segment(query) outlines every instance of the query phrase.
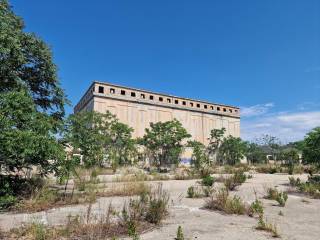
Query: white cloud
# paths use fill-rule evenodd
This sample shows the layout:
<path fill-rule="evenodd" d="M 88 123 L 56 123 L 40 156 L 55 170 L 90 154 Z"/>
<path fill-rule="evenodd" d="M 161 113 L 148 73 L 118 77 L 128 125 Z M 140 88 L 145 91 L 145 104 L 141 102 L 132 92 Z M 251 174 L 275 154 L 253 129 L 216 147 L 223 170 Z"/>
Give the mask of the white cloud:
<path fill-rule="evenodd" d="M 305 102 L 304 102 L 300 104 L 297 106 L 299 110 L 305 111 L 308 110 L 315 109 L 320 107 L 320 103 L 313 102 L 309 101 Z M 320 84 L 319 87 L 320 89 Z"/>
<path fill-rule="evenodd" d="M 299 140 L 303 139 L 306 133 L 315 127 L 320 126 L 320 111 L 310 111 L 308 112 L 300 112 L 282 113 L 278 113 L 266 116 L 263 116 L 251 119 L 249 118 L 241 121 L 241 135 L 243 139 L 248 140 L 253 140 L 258 137 L 261 137 L 261 135 L 266 134 L 272 135 L 280 138 L 282 142 L 287 142 Z"/>
<path fill-rule="evenodd" d="M 260 116 L 266 114 L 274 105 L 274 103 L 267 103 L 265 104 L 258 104 L 253 106 L 247 107 L 241 107 L 241 117 L 247 117 Z"/>

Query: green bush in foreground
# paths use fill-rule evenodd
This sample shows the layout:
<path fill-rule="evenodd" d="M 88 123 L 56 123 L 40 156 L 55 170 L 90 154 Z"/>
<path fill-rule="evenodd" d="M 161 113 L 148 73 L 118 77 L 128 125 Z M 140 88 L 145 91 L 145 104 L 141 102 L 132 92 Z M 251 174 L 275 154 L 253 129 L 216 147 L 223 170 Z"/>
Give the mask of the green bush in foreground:
<path fill-rule="evenodd" d="M 177 231 L 177 235 L 175 239 L 176 240 L 184 240 L 184 236 L 183 233 L 182 228 L 183 227 L 179 226 Z"/>
<path fill-rule="evenodd" d="M 3 195 L 5 196 L 0 196 L 0 210 L 9 208 L 10 207 L 16 204 L 18 200 L 17 199 L 15 196 L 9 195 Z"/>
<path fill-rule="evenodd" d="M 244 203 L 241 199 L 241 198 L 237 196 L 231 197 L 229 195 L 229 191 L 225 188 L 221 188 L 209 197 L 210 198 L 206 200 L 205 208 L 213 210 L 217 210 L 222 211 L 228 214 L 233 214 L 242 215 L 246 213 L 247 212 L 246 207 Z"/>
<path fill-rule="evenodd" d="M 258 225 L 256 227 L 257 230 L 261 230 L 265 231 L 270 232 L 272 233 L 272 237 L 279 238 L 280 236 L 279 231 L 278 233 L 277 225 L 275 224 L 269 223 L 266 218 L 265 220 L 263 215 L 263 214 L 259 216 Z"/>
<path fill-rule="evenodd" d="M 280 204 L 278 205 L 284 207 L 288 198 L 288 194 L 285 192 L 281 192 L 274 188 L 268 188 L 267 190 L 267 194 L 266 198 L 271 200 L 275 200 Z"/>
<path fill-rule="evenodd" d="M 230 176 L 226 178 L 225 177 L 224 183 L 227 189 L 231 191 L 235 189 L 235 188 L 239 186 L 246 181 L 247 178 L 243 171 L 239 170 L 238 169 L 235 173 Z"/>
<path fill-rule="evenodd" d="M 215 182 L 215 178 L 209 175 L 205 176 L 202 178 L 202 185 L 207 186 L 211 186 L 209 187 L 213 186 L 214 182 Z"/>
<path fill-rule="evenodd" d="M 318 175 L 308 176 L 308 181 L 306 182 L 302 182 L 299 178 L 289 177 L 289 181 L 290 185 L 297 188 L 299 192 L 305 193 L 309 195 L 314 198 L 320 198 L 320 176 Z"/>
<path fill-rule="evenodd" d="M 254 202 L 252 202 L 248 210 L 248 215 L 252 217 L 255 215 L 261 216 L 264 212 L 263 205 L 261 201 L 256 198 Z"/>

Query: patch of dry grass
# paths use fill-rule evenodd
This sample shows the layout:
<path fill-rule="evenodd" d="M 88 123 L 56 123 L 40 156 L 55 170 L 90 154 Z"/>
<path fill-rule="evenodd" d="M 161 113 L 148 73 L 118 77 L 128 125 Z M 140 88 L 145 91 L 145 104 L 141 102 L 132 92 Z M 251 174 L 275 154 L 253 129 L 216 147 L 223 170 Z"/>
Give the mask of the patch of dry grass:
<path fill-rule="evenodd" d="M 226 188 L 222 188 L 218 190 L 213 192 L 210 197 L 206 200 L 205 204 L 205 208 L 212 210 L 216 210 L 221 211 L 228 214 L 233 214 L 242 215 L 247 213 L 247 210 L 245 205 L 241 198 L 237 196 L 233 196 L 233 197 L 229 196 L 229 192 Z"/>
<path fill-rule="evenodd" d="M 151 187 L 147 184 L 143 182 L 126 182 L 122 183 L 113 183 L 111 186 L 107 187 L 102 191 L 97 191 L 97 196 L 102 197 L 121 196 L 131 196 L 145 194 L 150 193 L 151 189 Z"/>
<path fill-rule="evenodd" d="M 50 188 L 50 186 L 46 185 L 33 193 L 30 198 L 21 200 L 15 205 L 8 210 L 16 212 L 26 212 L 30 213 L 35 212 L 47 210 L 53 208 L 59 207 L 67 205 L 80 204 L 91 202 L 95 202 L 96 198 L 96 194 L 95 194 L 94 190 L 90 189 L 86 190 L 83 194 L 70 194 L 66 195 L 62 193 L 55 189 Z"/>
<path fill-rule="evenodd" d="M 96 216 L 92 214 L 92 203 L 89 204 L 86 214 L 82 217 L 78 216 L 69 217 L 66 225 L 55 227 L 50 227 L 36 222 L 30 223 L 20 228 L 14 229 L 9 232 L 2 233 L 2 238 L 9 240 L 17 239 L 26 240 L 55 240 L 66 239 L 89 240 L 115 239 L 122 236 L 128 236 L 134 239 L 139 239 L 139 234 L 149 230 L 162 221 L 168 212 L 169 195 L 167 191 L 164 191 L 160 183 L 157 188 L 150 191 L 142 193 L 137 199 L 130 199 L 129 202 L 124 204 L 122 211 L 116 211 L 110 204 L 105 214 L 103 214 Z"/>

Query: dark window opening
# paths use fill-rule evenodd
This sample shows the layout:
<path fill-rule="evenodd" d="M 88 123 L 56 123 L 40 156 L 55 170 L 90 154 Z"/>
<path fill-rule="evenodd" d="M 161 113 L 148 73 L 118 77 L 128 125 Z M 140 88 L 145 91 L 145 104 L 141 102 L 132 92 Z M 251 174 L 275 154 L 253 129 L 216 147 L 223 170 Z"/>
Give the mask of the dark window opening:
<path fill-rule="evenodd" d="M 214 110 L 214 107 L 212 106 L 209 107 L 211 108 L 209 109 Z"/>
<path fill-rule="evenodd" d="M 197 107 L 200 108 L 200 104 L 197 104 Z"/>
<path fill-rule="evenodd" d="M 190 101 L 190 106 L 193 107 L 193 103 L 191 102 Z"/>
<path fill-rule="evenodd" d="M 207 105 L 204 105 L 204 109 L 207 109 Z"/>
<path fill-rule="evenodd" d="M 171 103 L 171 99 L 168 98 L 167 101 L 169 103 Z"/>
<path fill-rule="evenodd" d="M 226 108 L 223 108 L 223 111 L 226 112 Z"/>
<path fill-rule="evenodd" d="M 229 112 L 232 113 L 232 109 L 229 109 Z"/>
<path fill-rule="evenodd" d="M 175 104 L 179 104 L 179 101 L 177 100 L 175 100 Z"/>
<path fill-rule="evenodd" d="M 186 101 L 184 101 L 183 100 L 182 105 L 186 105 Z"/>
<path fill-rule="evenodd" d="M 125 93 L 126 95 L 125 90 L 121 90 L 121 95 L 125 95 Z"/>
<path fill-rule="evenodd" d="M 159 97 L 159 101 L 162 102 L 163 100 L 163 98 L 161 97 Z"/>
<path fill-rule="evenodd" d="M 135 92 L 131 92 L 131 97 L 136 97 L 136 93 Z"/>
<path fill-rule="evenodd" d="M 220 107 L 217 107 L 217 111 L 220 111 Z"/>
<path fill-rule="evenodd" d="M 151 94 L 149 97 L 150 100 L 153 100 L 154 98 L 153 94 L 152 96 Z"/>
<path fill-rule="evenodd" d="M 114 88 L 110 88 L 110 93 L 113 94 L 115 93 L 115 89 Z"/>
<path fill-rule="evenodd" d="M 104 87 L 100 86 L 99 85 L 98 92 L 100 93 L 104 93 Z"/>
<path fill-rule="evenodd" d="M 141 98 L 144 99 L 145 99 L 145 94 L 141 94 Z"/>

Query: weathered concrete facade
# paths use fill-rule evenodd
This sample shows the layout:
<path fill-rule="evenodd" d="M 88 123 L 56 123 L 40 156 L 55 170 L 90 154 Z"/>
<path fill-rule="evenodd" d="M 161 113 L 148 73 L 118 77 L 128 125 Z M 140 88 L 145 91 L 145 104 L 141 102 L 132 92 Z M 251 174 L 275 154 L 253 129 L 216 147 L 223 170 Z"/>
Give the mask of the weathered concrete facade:
<path fill-rule="evenodd" d="M 145 130 L 151 122 L 167 121 L 175 118 L 181 122 L 182 124 L 192 136 L 192 138 L 207 145 L 207 139 L 211 130 L 215 128 L 219 129 L 223 127 L 226 128 L 226 134 L 231 136 L 240 137 L 240 111 L 237 107 L 212 103 L 169 95 L 163 94 L 101 82 L 93 82 L 85 94 L 74 108 L 74 112 L 84 111 L 93 111 L 104 112 L 108 110 L 117 116 L 120 121 L 129 125 L 134 129 L 133 137 L 139 137 L 143 135 Z"/>

